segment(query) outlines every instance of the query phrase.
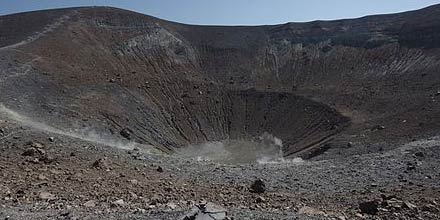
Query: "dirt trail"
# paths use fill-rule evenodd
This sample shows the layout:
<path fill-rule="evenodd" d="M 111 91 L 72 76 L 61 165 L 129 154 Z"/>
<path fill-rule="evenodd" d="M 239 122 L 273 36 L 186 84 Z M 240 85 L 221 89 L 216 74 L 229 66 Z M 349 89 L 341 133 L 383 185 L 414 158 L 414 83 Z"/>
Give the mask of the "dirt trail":
<path fill-rule="evenodd" d="M 8 46 L 0 47 L 0 52 L 11 50 L 15 50 L 16 48 L 33 42 L 45 36 L 49 33 L 54 31 L 55 29 L 59 27 L 72 17 L 70 15 L 78 12 L 76 10 L 71 13 L 64 15 L 57 19 L 52 23 L 46 26 L 41 32 L 37 32 L 32 35 L 27 37 L 27 39 L 17 43 Z M 28 74 L 32 68 L 32 64 L 37 61 L 42 59 L 42 57 L 35 55 L 36 57 L 29 61 L 16 67 L 15 70 L 11 71 L 12 74 L 4 77 L 5 78 L 0 79 L 0 83 L 5 81 L 11 78 L 22 76 Z M 11 69 L 2 70 L 2 75 L 8 72 Z"/>
<path fill-rule="evenodd" d="M 40 32 L 35 33 L 35 34 L 28 37 L 27 39 L 17 43 L 11 45 L 5 46 L 0 48 L 0 52 L 11 49 L 15 49 L 16 48 L 33 42 L 44 36 L 49 33 L 53 31 L 60 26 L 71 17 L 71 15 L 67 15 L 69 14 L 62 16 L 54 21 L 54 22 L 48 25 Z M 72 11 L 72 13 L 77 13 L 76 9 L 75 11 Z"/>

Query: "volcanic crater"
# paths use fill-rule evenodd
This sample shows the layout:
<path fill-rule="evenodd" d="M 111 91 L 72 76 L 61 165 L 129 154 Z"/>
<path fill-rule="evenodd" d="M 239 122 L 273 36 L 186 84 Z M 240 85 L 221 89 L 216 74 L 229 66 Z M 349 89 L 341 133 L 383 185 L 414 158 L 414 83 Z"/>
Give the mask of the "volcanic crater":
<path fill-rule="evenodd" d="M 436 17 L 440 12 L 438 5 L 418 11 L 389 15 L 372 16 L 356 19 L 259 26 L 201 26 L 180 24 L 120 9 L 105 7 L 90 7 L 52 10 L 2 16 L 0 45 L 1 91 L 0 102 L 9 108 L 59 129 L 88 128 L 107 136 L 112 135 L 141 144 L 153 146 L 168 154 L 186 146 L 226 140 L 252 141 L 266 133 L 282 140 L 282 152 L 285 157 L 312 158 L 330 149 L 341 152 L 352 143 L 399 143 L 438 132 L 440 108 L 435 99 L 439 80 L 439 39 L 440 22 Z"/>
<path fill-rule="evenodd" d="M 38 11 L 0 16 L 0 219 L 191 219 L 216 216 L 220 219 L 256 220 L 261 219 L 399 219 L 440 219 L 440 172 L 440 98 L 440 4 L 419 10 L 395 14 L 368 16 L 363 18 L 256 26 L 210 26 L 181 24 L 125 10 L 108 7 L 85 7 Z"/>

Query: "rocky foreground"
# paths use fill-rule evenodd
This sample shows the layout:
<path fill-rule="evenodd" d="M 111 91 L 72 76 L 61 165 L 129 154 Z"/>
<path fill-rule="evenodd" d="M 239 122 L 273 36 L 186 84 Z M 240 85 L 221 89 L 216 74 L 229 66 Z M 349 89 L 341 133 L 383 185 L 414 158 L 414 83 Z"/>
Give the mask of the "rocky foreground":
<path fill-rule="evenodd" d="M 440 218 L 439 193 L 440 139 L 435 138 L 408 143 L 393 150 L 340 159 L 313 161 L 294 160 L 275 163 L 230 165 L 181 158 L 177 155 L 170 156 L 147 153 L 142 147 L 126 150 L 114 148 L 62 135 L 56 135 L 17 124 L 12 121 L 2 120 L 0 124 L 0 173 L 1 219 L 182 219 L 197 207 L 211 201 L 220 210 L 225 210 L 229 219 L 434 219 Z"/>

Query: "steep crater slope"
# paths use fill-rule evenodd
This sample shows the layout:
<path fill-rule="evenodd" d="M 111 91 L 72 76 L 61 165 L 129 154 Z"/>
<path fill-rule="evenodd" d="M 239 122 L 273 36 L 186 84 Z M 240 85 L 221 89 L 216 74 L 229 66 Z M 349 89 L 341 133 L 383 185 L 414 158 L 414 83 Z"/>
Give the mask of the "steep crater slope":
<path fill-rule="evenodd" d="M 349 141 L 364 143 L 397 142 L 435 133 L 440 129 L 439 116 L 440 110 L 436 100 L 440 66 L 438 37 L 440 28 L 440 7 L 434 6 L 420 11 L 329 22 L 291 23 L 281 25 L 249 27 L 227 27 L 193 26 L 174 23 L 135 13 L 113 8 L 79 8 L 11 15 L 2 17 L 0 30 L 13 29 L 14 37 L 2 33 L 0 55 L 1 76 L 0 101 L 10 108 L 62 129 L 85 128 L 115 136 L 121 135 L 120 131 L 125 129 L 125 137 L 138 142 L 155 146 L 167 152 L 190 145 L 226 140 L 252 140 L 267 132 L 282 140 L 285 155 L 313 156 L 331 147 L 344 151 Z M 35 30 L 22 31 L 23 23 L 33 23 Z"/>

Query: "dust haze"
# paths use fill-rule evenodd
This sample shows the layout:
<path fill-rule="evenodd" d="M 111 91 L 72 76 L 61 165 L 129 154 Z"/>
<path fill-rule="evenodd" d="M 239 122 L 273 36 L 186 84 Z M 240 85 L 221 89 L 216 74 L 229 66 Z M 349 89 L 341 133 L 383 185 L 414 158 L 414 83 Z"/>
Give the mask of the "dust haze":
<path fill-rule="evenodd" d="M 111 136 L 96 132 L 93 128 L 69 129 L 63 129 L 57 128 L 42 122 L 39 122 L 31 118 L 11 109 L 0 103 L 0 115 L 3 115 L 7 118 L 21 123 L 22 125 L 31 127 L 45 132 L 67 136 L 75 138 L 94 143 L 126 150 L 131 150 L 136 147 L 148 153 L 156 152 L 152 146 L 143 145 L 138 143 L 122 140 Z"/>

